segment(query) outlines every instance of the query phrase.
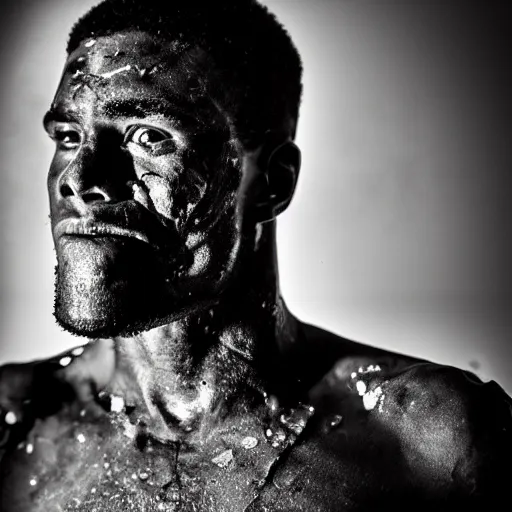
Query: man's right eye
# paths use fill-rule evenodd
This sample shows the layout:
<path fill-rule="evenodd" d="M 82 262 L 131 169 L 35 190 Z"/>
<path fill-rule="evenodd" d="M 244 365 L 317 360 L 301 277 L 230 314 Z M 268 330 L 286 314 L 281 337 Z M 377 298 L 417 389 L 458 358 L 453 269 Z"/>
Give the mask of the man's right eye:
<path fill-rule="evenodd" d="M 80 136 L 79 132 L 74 129 L 67 127 L 57 127 L 52 130 L 50 134 L 51 138 L 55 141 L 59 149 L 73 149 L 79 146 L 80 140 Z"/>

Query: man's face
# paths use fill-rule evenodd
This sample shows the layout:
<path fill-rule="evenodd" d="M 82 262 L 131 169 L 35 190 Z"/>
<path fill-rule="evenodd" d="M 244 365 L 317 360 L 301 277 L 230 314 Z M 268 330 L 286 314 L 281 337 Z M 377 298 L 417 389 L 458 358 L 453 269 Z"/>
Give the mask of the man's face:
<path fill-rule="evenodd" d="M 213 302 L 234 273 L 241 246 L 241 213 L 237 194 L 241 180 L 240 152 L 231 138 L 226 117 L 203 92 L 200 53 L 157 41 L 145 33 L 133 32 L 86 40 L 70 55 L 51 110 L 45 118 L 45 127 L 57 145 L 48 178 L 53 236 L 57 254 L 56 317 L 63 326 L 75 333 L 90 336 L 111 336 L 144 330 L 167 321 L 189 309 Z"/>

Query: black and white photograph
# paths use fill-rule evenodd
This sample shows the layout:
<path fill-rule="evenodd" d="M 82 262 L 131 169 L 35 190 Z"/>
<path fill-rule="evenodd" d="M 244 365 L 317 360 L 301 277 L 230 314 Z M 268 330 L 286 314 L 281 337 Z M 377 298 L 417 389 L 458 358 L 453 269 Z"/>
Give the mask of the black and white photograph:
<path fill-rule="evenodd" d="M 0 174 L 0 512 L 478 512 L 507 509 L 512 468 L 512 228 L 512 65 L 512 9 L 506 2 L 383 0 L 7 0 L 0 6 Z"/>

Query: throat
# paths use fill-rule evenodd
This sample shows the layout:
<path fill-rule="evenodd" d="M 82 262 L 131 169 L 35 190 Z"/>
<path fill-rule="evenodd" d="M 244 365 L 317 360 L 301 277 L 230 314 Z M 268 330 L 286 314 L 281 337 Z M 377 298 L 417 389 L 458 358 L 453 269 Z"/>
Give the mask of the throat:
<path fill-rule="evenodd" d="M 239 324 L 226 326 L 218 330 L 208 322 L 212 336 L 190 337 L 197 329 L 189 329 L 189 322 L 177 322 L 167 326 L 158 328 L 129 339 L 116 339 L 116 373 L 111 385 L 111 393 L 122 396 L 133 412 L 130 421 L 146 430 L 161 441 L 173 441 L 202 442 L 228 416 L 240 411 L 246 411 L 263 403 L 266 385 L 258 369 L 254 348 L 256 342 L 250 329 L 244 328 Z"/>

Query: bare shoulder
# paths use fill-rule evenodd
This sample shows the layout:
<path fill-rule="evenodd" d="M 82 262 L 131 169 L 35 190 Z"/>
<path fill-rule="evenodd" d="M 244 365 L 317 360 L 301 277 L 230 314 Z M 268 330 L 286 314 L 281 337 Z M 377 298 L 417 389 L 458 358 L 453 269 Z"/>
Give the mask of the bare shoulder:
<path fill-rule="evenodd" d="M 21 441 L 37 419 L 47 417 L 56 413 L 67 404 L 74 402 L 86 402 L 91 400 L 92 396 L 108 382 L 112 371 L 114 354 L 111 345 L 100 340 L 84 347 L 80 346 L 71 349 L 52 358 L 24 363 L 13 363 L 0 366 L 0 451 L 8 449 L 13 444 Z"/>
<path fill-rule="evenodd" d="M 512 474 L 510 463 L 512 456 L 512 400 L 496 382 L 484 382 L 472 373 L 453 367 L 423 361 L 407 363 L 383 352 L 368 356 L 355 353 L 336 362 L 332 368 L 312 390 L 311 394 L 319 409 L 331 413 L 337 408 L 340 416 L 345 418 L 347 432 L 364 431 L 369 438 L 376 439 L 382 434 L 383 443 L 395 443 L 412 486 L 424 489 L 430 496 L 440 494 L 444 498 L 463 499 L 475 504 L 497 503 L 505 494 Z"/>

